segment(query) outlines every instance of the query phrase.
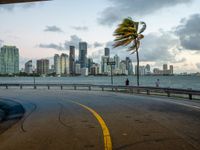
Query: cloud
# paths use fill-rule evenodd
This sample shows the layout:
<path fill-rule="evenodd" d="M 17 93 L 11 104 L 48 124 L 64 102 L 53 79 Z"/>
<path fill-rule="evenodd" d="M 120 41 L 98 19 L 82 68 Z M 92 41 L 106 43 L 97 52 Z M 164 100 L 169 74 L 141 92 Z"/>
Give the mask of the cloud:
<path fill-rule="evenodd" d="M 79 46 L 79 42 L 82 42 L 82 39 L 76 35 L 72 35 L 71 37 L 70 35 L 70 40 L 65 41 L 64 45 L 66 49 L 69 49 L 69 46 L 73 46 L 72 45 L 76 47 L 77 49 Z"/>
<path fill-rule="evenodd" d="M 187 18 L 188 19 L 184 18 L 182 19 L 179 26 L 177 26 L 175 30 L 175 34 L 179 37 L 181 44 L 182 47 L 189 50 L 200 50 L 200 14 L 194 14 Z"/>
<path fill-rule="evenodd" d="M 193 1 L 194 0 L 109 0 L 109 3 L 110 1 L 112 5 L 104 9 L 101 13 L 100 17 L 98 18 L 98 22 L 103 25 L 112 25 L 123 18 L 129 16 L 143 16 L 148 15 L 154 13 L 159 10 L 168 7 L 172 7 L 179 4 L 189 3 Z"/>
<path fill-rule="evenodd" d="M 41 48 L 50 49 L 60 50 L 64 50 L 64 46 L 63 48 L 62 44 L 57 44 L 51 43 L 49 44 L 39 44 L 40 49 Z"/>
<path fill-rule="evenodd" d="M 63 32 L 62 29 L 54 25 L 55 26 L 45 26 L 47 27 L 43 30 L 46 32 L 55 32 L 62 33 Z"/>
<path fill-rule="evenodd" d="M 196 65 L 199 70 L 200 68 L 200 63 L 197 63 Z"/>
<path fill-rule="evenodd" d="M 94 45 L 94 48 L 102 47 L 104 44 L 102 43 L 96 42 L 92 45 Z"/>
<path fill-rule="evenodd" d="M 73 29 L 79 31 L 88 31 L 88 27 L 84 26 L 72 26 Z"/>
<path fill-rule="evenodd" d="M 4 41 L 2 40 L 0 40 L 0 47 L 3 45 Z"/>
<path fill-rule="evenodd" d="M 173 36 L 168 32 L 161 32 L 157 33 L 151 33 L 147 34 L 143 40 L 141 42 L 141 46 L 139 51 L 140 61 L 157 62 L 164 62 L 179 61 L 175 58 L 178 52 L 175 50 L 178 45 L 179 42 L 178 39 Z M 113 42 L 114 41 L 111 41 L 106 44 L 107 47 L 111 48 L 111 50 L 114 55 L 117 54 L 122 58 L 124 58 L 130 54 L 130 53 L 126 51 L 129 48 L 125 47 L 119 47 L 114 49 L 112 48 Z M 134 55 L 134 57 L 133 56 L 135 62 L 136 60 Z"/>

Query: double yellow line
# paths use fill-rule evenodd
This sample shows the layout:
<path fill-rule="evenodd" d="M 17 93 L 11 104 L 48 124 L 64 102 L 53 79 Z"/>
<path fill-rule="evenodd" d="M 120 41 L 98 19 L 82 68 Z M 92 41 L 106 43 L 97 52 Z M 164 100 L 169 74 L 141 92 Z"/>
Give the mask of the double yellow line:
<path fill-rule="evenodd" d="M 112 150 L 112 144 L 111 140 L 110 133 L 107 126 L 106 125 L 106 124 L 100 115 L 92 109 L 87 106 L 84 105 L 80 103 L 74 101 L 70 101 L 72 102 L 79 105 L 84 108 L 91 112 L 93 115 L 98 121 L 101 126 L 103 134 L 104 140 L 104 150 Z"/>

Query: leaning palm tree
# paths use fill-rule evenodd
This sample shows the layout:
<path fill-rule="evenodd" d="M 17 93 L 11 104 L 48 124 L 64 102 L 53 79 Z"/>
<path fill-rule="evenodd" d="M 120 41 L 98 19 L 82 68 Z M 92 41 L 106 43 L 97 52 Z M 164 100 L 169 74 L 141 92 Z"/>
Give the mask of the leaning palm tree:
<path fill-rule="evenodd" d="M 139 55 L 138 51 L 140 46 L 140 41 L 143 37 L 144 39 L 144 35 L 140 34 L 146 29 L 146 25 L 145 22 L 136 22 L 131 19 L 133 18 L 127 17 L 129 18 L 125 18 L 122 23 L 118 25 L 117 29 L 115 30 L 113 35 L 116 37 L 114 41 L 116 42 L 113 45 L 114 48 L 121 46 L 129 46 L 129 47 L 127 51 L 131 52 L 131 54 L 132 54 L 136 53 L 137 57 L 137 84 L 139 87 Z M 138 32 L 139 25 L 142 25 L 141 29 Z"/>

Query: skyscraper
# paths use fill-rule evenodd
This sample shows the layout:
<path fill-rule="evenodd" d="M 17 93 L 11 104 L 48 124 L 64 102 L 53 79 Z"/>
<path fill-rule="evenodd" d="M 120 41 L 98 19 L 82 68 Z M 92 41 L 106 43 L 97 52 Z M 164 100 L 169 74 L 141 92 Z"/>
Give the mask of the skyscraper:
<path fill-rule="evenodd" d="M 120 59 L 118 55 L 115 55 L 114 57 L 115 65 L 115 69 L 118 69 L 120 64 Z"/>
<path fill-rule="evenodd" d="M 173 75 L 173 65 L 170 65 L 170 75 Z"/>
<path fill-rule="evenodd" d="M 81 66 L 81 68 L 83 68 L 87 66 L 87 43 L 85 42 L 80 42 L 79 45 L 79 62 Z"/>
<path fill-rule="evenodd" d="M 125 62 L 126 60 L 126 70 L 128 70 L 128 75 L 132 75 L 133 73 L 133 67 L 131 59 L 128 57 L 127 56 Z"/>
<path fill-rule="evenodd" d="M 0 73 L 3 74 L 9 74 L 18 73 L 19 71 L 19 52 L 18 48 L 17 48 L 14 46 L 4 46 L 1 48 L 0 55 Z"/>
<path fill-rule="evenodd" d="M 61 73 L 61 71 L 60 66 L 61 66 L 60 63 L 61 65 L 60 60 L 60 56 L 57 54 L 55 54 L 54 57 L 54 73 L 55 71 L 56 75 L 60 75 Z"/>
<path fill-rule="evenodd" d="M 104 50 L 105 52 L 105 56 L 111 57 L 110 56 L 110 49 L 109 48 L 105 48 Z"/>
<path fill-rule="evenodd" d="M 39 59 L 41 60 L 37 60 L 37 73 L 41 75 L 47 75 L 49 71 L 49 60 L 47 59 Z"/>
<path fill-rule="evenodd" d="M 29 61 L 25 63 L 25 71 L 24 69 L 25 73 L 29 74 L 33 73 L 33 71 L 32 60 L 29 60 Z"/>
<path fill-rule="evenodd" d="M 60 67 L 61 71 L 61 74 L 64 75 L 68 75 L 69 73 L 69 58 L 67 54 L 62 53 L 60 57 L 60 61 L 61 69 Z"/>
<path fill-rule="evenodd" d="M 167 64 L 163 64 L 163 75 L 166 75 L 168 71 L 167 72 L 168 68 L 168 65 Z"/>
<path fill-rule="evenodd" d="M 69 63 L 70 68 L 69 69 L 71 75 L 74 75 L 75 73 L 75 47 L 74 46 L 70 46 L 70 50 Z"/>
<path fill-rule="evenodd" d="M 109 66 L 107 64 L 108 60 L 109 62 L 109 57 L 107 56 L 102 56 L 101 59 L 101 69 L 103 74 L 108 74 Z"/>

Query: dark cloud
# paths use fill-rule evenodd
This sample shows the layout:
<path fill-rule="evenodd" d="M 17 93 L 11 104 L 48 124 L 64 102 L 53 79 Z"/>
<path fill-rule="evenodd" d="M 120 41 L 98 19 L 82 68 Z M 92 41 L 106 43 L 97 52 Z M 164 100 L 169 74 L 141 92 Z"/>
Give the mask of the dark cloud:
<path fill-rule="evenodd" d="M 79 47 L 79 42 L 82 42 L 82 39 L 76 35 L 72 35 L 71 37 L 70 35 L 70 40 L 66 41 L 65 42 L 64 44 L 66 49 L 69 49 L 69 46 L 73 45 L 74 46 L 77 48 Z"/>
<path fill-rule="evenodd" d="M 101 16 L 98 18 L 98 22 L 103 25 L 111 25 L 114 23 L 115 23 L 125 17 L 130 16 L 142 16 L 151 14 L 159 10 L 167 7 L 171 7 L 179 4 L 188 3 L 192 2 L 194 0 L 108 0 L 110 1 L 112 5 L 111 6 L 106 8 L 101 12 Z"/>
<path fill-rule="evenodd" d="M 102 43 L 96 42 L 92 45 L 94 45 L 94 48 L 102 47 L 104 44 Z"/>
<path fill-rule="evenodd" d="M 88 31 L 88 27 L 84 26 L 72 26 L 73 29 L 79 31 Z"/>
<path fill-rule="evenodd" d="M 47 44 L 39 44 L 38 47 L 43 48 L 49 49 L 62 50 L 69 50 L 69 46 L 75 46 L 77 49 L 79 46 L 79 42 L 82 42 L 82 39 L 76 35 L 72 35 L 71 37 L 70 35 L 70 40 L 66 40 L 65 42 L 57 44 L 53 43 Z"/>
<path fill-rule="evenodd" d="M 62 29 L 54 25 L 55 26 L 45 26 L 47 27 L 43 30 L 46 32 L 55 32 L 62 33 L 63 32 Z"/>
<path fill-rule="evenodd" d="M 175 34 L 179 37 L 181 45 L 184 49 L 195 50 L 200 50 L 200 14 L 192 14 L 187 20 L 186 18 L 182 19 L 180 25 L 176 27 L 175 32 Z"/>
<path fill-rule="evenodd" d="M 39 44 L 40 49 L 41 48 L 50 49 L 60 50 L 64 50 L 64 46 L 63 48 L 62 44 L 57 44 L 51 43 L 49 44 Z"/>

